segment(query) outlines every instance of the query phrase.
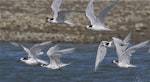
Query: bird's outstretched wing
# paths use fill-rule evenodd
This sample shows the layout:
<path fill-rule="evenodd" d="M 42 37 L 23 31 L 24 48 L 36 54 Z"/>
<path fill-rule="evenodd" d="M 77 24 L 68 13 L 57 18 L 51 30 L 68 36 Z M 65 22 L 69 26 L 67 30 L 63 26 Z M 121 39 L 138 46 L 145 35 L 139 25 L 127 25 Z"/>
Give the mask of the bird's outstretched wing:
<path fill-rule="evenodd" d="M 59 11 L 58 14 L 57 18 L 55 19 L 58 21 L 64 21 L 66 19 L 66 15 L 70 13 L 84 13 L 84 11 L 76 10 L 61 10 L 63 11 Z"/>
<path fill-rule="evenodd" d="M 98 48 L 97 53 L 95 64 L 95 72 L 98 68 L 99 63 L 103 60 L 105 56 L 107 51 L 106 52 L 107 48 L 106 47 L 101 44 L 100 44 Z"/>
<path fill-rule="evenodd" d="M 102 24 L 104 24 L 105 18 L 108 13 L 119 1 L 120 0 L 117 0 L 111 4 L 107 7 L 98 13 L 97 17 L 96 15 L 97 20 L 101 21 Z"/>
<path fill-rule="evenodd" d="M 114 43 L 114 44 L 116 48 L 116 51 L 118 56 L 119 62 L 121 62 L 123 57 L 122 55 L 126 48 L 126 45 L 123 44 L 123 41 L 118 38 L 114 37 L 112 38 Z"/>
<path fill-rule="evenodd" d="M 56 45 L 50 48 L 49 49 L 47 52 L 47 54 L 49 57 L 57 51 L 59 50 L 59 49 L 58 45 Z"/>
<path fill-rule="evenodd" d="M 131 33 L 129 33 L 125 38 L 123 41 L 125 43 L 129 43 L 129 42 L 131 39 Z"/>
<path fill-rule="evenodd" d="M 47 54 L 50 60 L 50 64 L 55 64 L 55 61 L 53 57 L 52 56 L 55 52 L 59 50 L 59 49 L 58 45 L 56 45 L 50 48 L 49 49 L 47 52 Z"/>
<path fill-rule="evenodd" d="M 39 43 L 41 44 L 36 44 L 32 47 L 30 48 L 30 52 L 34 55 L 36 56 L 41 55 L 43 54 L 42 49 L 47 45 L 53 43 L 50 41 L 46 41 L 48 42 Z"/>
<path fill-rule="evenodd" d="M 55 60 L 55 62 L 59 65 L 63 64 L 60 59 L 62 55 L 67 54 L 74 52 L 75 48 L 67 48 L 69 49 L 65 49 L 54 52 L 51 56 L 51 58 Z"/>
<path fill-rule="evenodd" d="M 96 17 L 94 13 L 94 11 L 93 0 L 89 0 L 91 1 L 89 2 L 87 7 L 86 10 L 86 15 L 90 21 L 92 25 L 96 23 Z"/>
<path fill-rule="evenodd" d="M 62 0 L 54 0 L 51 6 L 52 9 L 54 13 L 54 19 L 56 19 L 58 15 L 58 13 L 60 10 L 60 6 L 62 2 Z"/>
<path fill-rule="evenodd" d="M 18 43 L 14 42 L 10 42 L 10 44 L 12 44 L 14 46 L 19 47 L 20 45 Z"/>
<path fill-rule="evenodd" d="M 131 33 L 129 33 L 124 39 L 122 42 L 122 44 L 124 47 L 124 49 L 128 49 L 126 48 L 128 47 L 130 43 L 129 42 L 131 39 Z"/>
<path fill-rule="evenodd" d="M 55 52 L 54 54 L 59 54 L 63 55 L 64 54 L 68 54 L 74 52 L 75 48 L 69 48 L 61 50 Z"/>
<path fill-rule="evenodd" d="M 21 44 L 20 44 L 23 49 L 25 50 L 28 55 L 28 57 L 33 57 L 33 56 L 28 48 L 27 48 Z"/>
<path fill-rule="evenodd" d="M 122 57 L 123 55 L 121 63 L 122 62 L 129 64 L 130 64 L 130 58 L 132 55 L 132 54 L 136 52 L 136 50 L 142 47 L 143 47 L 149 43 L 149 41 L 145 41 L 143 42 L 129 48 L 122 53 Z"/>
<path fill-rule="evenodd" d="M 123 54 L 127 54 L 127 52 L 129 56 L 130 54 L 130 56 L 138 49 L 145 46 L 149 43 L 149 39 L 148 41 L 145 41 L 133 46 L 129 48 L 124 52 L 123 53 Z"/>

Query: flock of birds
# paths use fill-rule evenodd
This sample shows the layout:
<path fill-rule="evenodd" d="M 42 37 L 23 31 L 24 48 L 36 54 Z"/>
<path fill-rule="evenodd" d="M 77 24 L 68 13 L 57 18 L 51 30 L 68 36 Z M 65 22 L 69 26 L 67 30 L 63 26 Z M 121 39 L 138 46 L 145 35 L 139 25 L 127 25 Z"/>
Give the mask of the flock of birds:
<path fill-rule="evenodd" d="M 47 56 L 49 57 L 50 61 L 51 62 L 48 62 L 44 60 L 39 59 L 38 57 L 43 54 L 45 53 L 41 51 L 43 50 L 42 49 L 46 48 L 44 47 L 52 43 L 51 41 L 46 41 L 48 42 L 39 43 L 41 44 L 36 44 L 32 47 L 29 49 L 27 48 L 23 45 L 21 43 L 11 42 L 12 45 L 19 47 L 19 46 L 23 48 L 26 52 L 28 55 L 28 57 L 20 58 L 20 61 L 23 62 L 28 65 L 41 65 L 39 66 L 51 69 L 60 69 L 60 68 L 68 65 L 72 63 L 70 63 L 66 64 L 61 62 L 60 58 L 61 58 L 62 55 L 67 54 L 74 52 L 75 48 L 69 48 L 60 50 L 59 45 L 59 44 L 56 45 L 51 47 L 47 52 Z"/>
<path fill-rule="evenodd" d="M 61 57 L 65 54 L 70 54 L 74 52 L 75 50 L 75 48 L 69 48 L 60 50 L 59 45 L 57 44 L 54 46 L 50 47 L 48 51 L 47 52 L 47 56 L 49 57 L 50 61 L 48 62 L 44 60 L 39 59 L 38 57 L 41 55 L 43 55 L 42 49 L 46 48 L 44 47 L 52 43 L 51 41 L 47 41 L 39 44 L 35 44 L 34 46 L 29 49 L 27 48 L 23 45 L 21 43 L 11 42 L 11 44 L 15 46 L 19 46 L 23 48 L 26 52 L 28 55 L 28 57 L 20 58 L 20 61 L 26 63 L 24 64 L 33 65 L 41 65 L 39 66 L 51 69 L 59 69 L 63 67 L 72 64 L 70 63 L 64 63 L 61 61 Z M 125 38 L 124 40 L 118 39 L 120 38 L 112 37 L 112 41 L 102 41 L 99 46 L 98 46 L 96 59 L 95 64 L 95 71 L 97 71 L 98 67 L 99 64 L 101 63 L 105 56 L 107 52 L 107 48 L 116 48 L 117 56 L 118 56 L 118 60 L 111 61 L 119 67 L 123 68 L 136 67 L 135 65 L 130 64 L 130 58 L 132 55 L 132 54 L 136 52 L 136 50 L 147 45 L 148 45 L 149 41 L 145 41 L 131 47 L 129 47 L 129 42 L 131 38 L 131 33 L 129 33 Z M 148 53 L 150 53 L 149 50 Z"/>
<path fill-rule="evenodd" d="M 59 69 L 63 67 L 72 64 L 70 63 L 64 63 L 61 61 L 61 57 L 65 54 L 69 54 L 74 52 L 75 50 L 75 48 L 69 48 L 60 50 L 59 47 L 58 43 L 54 46 L 50 47 L 48 51 L 47 52 L 47 56 L 49 57 L 50 61 L 48 62 L 44 60 L 39 59 L 38 57 L 43 54 L 42 50 L 45 46 L 50 44 L 52 43 L 51 41 L 47 41 L 39 44 L 35 44 L 34 46 L 29 49 L 20 43 L 10 42 L 15 46 L 19 46 L 23 48 L 26 52 L 28 55 L 28 57 L 22 58 L 20 58 L 20 61 L 26 63 L 24 64 L 33 65 L 39 65 L 42 67 L 48 68 L 51 69 Z M 129 47 L 129 42 L 131 38 L 131 33 L 129 33 L 125 38 L 124 40 L 114 37 L 112 37 L 112 41 L 102 41 L 99 46 L 97 50 L 97 54 L 95 64 L 95 71 L 97 71 L 98 67 L 98 66 L 103 60 L 107 52 L 107 48 L 116 48 L 116 51 L 118 58 L 119 59 L 115 60 L 111 61 L 119 67 L 123 68 L 136 67 L 135 65 L 130 64 L 130 58 L 135 51 L 140 48 L 146 46 L 144 45 L 148 45 L 149 41 L 145 41 L 131 47 Z M 113 3 L 104 9 L 96 16 L 95 17 L 94 12 L 93 1 L 95 0 L 90 0 L 86 9 L 86 15 L 89 19 L 91 21 L 91 25 L 90 25 L 85 28 L 90 29 L 96 31 L 103 31 L 101 30 L 110 31 L 114 31 L 105 27 L 104 20 L 105 22 L 105 17 L 108 13 L 119 1 L 119 0 L 114 1 Z M 75 25 L 70 21 L 72 20 L 67 20 L 65 19 L 66 15 L 72 12 L 79 12 L 81 11 L 73 10 L 60 10 L 60 8 L 59 8 L 62 2 L 62 0 L 54 0 L 54 1 L 51 6 L 52 9 L 54 13 L 54 17 L 52 18 L 46 18 L 46 22 L 57 23 L 65 23 L 71 25 Z M 148 52 L 149 54 L 150 52 L 150 48 Z"/>
<path fill-rule="evenodd" d="M 107 29 L 104 23 L 105 22 L 105 18 L 108 13 L 119 1 L 120 0 L 117 0 L 111 4 L 107 7 L 97 14 L 97 15 L 96 17 L 94 13 L 94 9 L 93 2 L 95 0 L 90 0 L 90 2 L 89 2 L 87 7 L 85 11 L 86 15 L 90 21 L 92 23 L 85 28 L 88 29 L 96 31 L 103 31 L 101 30 L 108 31 L 114 31 L 108 28 Z M 47 16 L 46 21 L 46 22 L 63 24 L 63 23 L 68 24 L 71 26 L 75 26 L 74 25 L 71 21 L 72 20 L 66 20 L 66 15 L 70 13 L 84 13 L 84 11 L 76 10 L 62 10 L 61 11 L 60 6 L 62 2 L 62 0 L 54 0 L 54 1 L 51 6 L 52 9 L 54 13 L 53 18 L 48 18 Z"/>

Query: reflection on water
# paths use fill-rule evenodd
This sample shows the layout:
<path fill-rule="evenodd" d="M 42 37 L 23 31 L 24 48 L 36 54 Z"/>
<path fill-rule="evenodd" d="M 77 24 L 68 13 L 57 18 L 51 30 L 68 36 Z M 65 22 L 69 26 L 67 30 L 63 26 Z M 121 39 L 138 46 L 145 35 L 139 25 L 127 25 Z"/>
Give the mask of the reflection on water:
<path fill-rule="evenodd" d="M 139 67 L 135 68 L 130 68 L 126 69 L 122 68 L 119 68 L 114 64 L 111 61 L 117 58 L 116 54 L 115 49 L 108 49 L 108 51 L 107 55 L 102 63 L 101 63 L 97 72 L 94 72 L 94 67 L 96 54 L 97 48 L 99 44 L 62 44 L 60 48 L 75 47 L 77 48 L 75 52 L 74 53 L 63 56 L 62 61 L 67 63 L 72 62 L 72 64 L 61 69 L 64 71 L 55 70 L 51 70 L 37 66 L 29 66 L 19 61 L 18 61 L 21 57 L 25 57 L 27 56 L 25 52 L 22 48 L 18 47 L 15 47 L 8 43 L 0 43 L 0 82 L 44 82 L 48 81 L 53 82 L 113 82 L 111 81 L 118 82 L 150 82 L 150 54 L 147 53 L 148 47 L 145 47 L 140 49 L 132 56 L 131 63 Z M 48 61 L 49 60 L 46 54 L 45 54 L 40 57 L 40 58 Z M 28 43 L 25 44 L 25 46 L 30 47 L 34 44 Z M 46 47 L 47 48 L 43 50 L 46 52 L 47 51 L 49 47 Z"/>

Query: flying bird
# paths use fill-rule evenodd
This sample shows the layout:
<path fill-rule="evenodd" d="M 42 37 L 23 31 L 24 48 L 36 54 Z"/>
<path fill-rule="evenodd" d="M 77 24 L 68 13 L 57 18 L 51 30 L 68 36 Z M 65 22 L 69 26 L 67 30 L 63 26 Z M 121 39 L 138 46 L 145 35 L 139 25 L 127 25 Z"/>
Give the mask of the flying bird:
<path fill-rule="evenodd" d="M 47 62 L 38 58 L 38 56 L 42 55 L 43 53 L 41 50 L 47 45 L 51 43 L 51 41 L 46 41 L 48 42 L 39 43 L 41 44 L 36 44 L 32 47 L 29 49 L 24 46 L 21 44 L 20 44 L 23 49 L 25 50 L 28 55 L 28 57 L 20 58 L 20 61 L 26 63 L 24 64 L 32 65 L 45 64 L 49 64 Z"/>
<path fill-rule="evenodd" d="M 89 2 L 87 7 L 86 10 L 86 15 L 90 21 L 91 23 L 92 24 L 88 26 L 85 28 L 90 29 L 96 31 L 104 31 L 102 30 L 107 31 L 114 31 L 112 30 L 108 28 L 107 29 L 104 23 L 105 22 L 105 18 L 110 10 L 120 1 L 118 0 L 117 0 L 107 7 L 97 14 L 97 16 L 95 16 L 94 11 L 93 0 L 89 0 L 91 1 Z"/>
<path fill-rule="evenodd" d="M 123 48 L 127 46 L 125 45 L 126 46 L 122 45 L 122 41 L 120 39 L 113 37 L 114 44 L 115 44 L 118 57 L 118 60 L 113 60 L 113 63 L 122 68 L 137 67 L 134 65 L 130 64 L 130 58 L 132 55 L 132 54 L 136 52 L 136 50 L 142 47 L 143 47 L 149 43 L 149 41 L 145 41 L 133 46 L 129 48 Z"/>
<path fill-rule="evenodd" d="M 66 66 L 71 64 L 72 63 L 68 63 L 66 64 L 60 61 L 62 60 L 60 60 L 61 56 L 65 55 L 63 54 L 68 54 L 73 52 L 75 48 L 69 48 L 61 50 L 60 51 L 58 45 L 56 45 L 50 48 L 49 49 L 47 52 L 47 54 L 50 60 L 50 63 L 48 64 L 41 64 L 41 67 L 44 67 L 50 69 L 54 69 L 52 70 L 57 69 L 59 69 Z"/>
<path fill-rule="evenodd" d="M 103 60 L 105 56 L 107 51 L 107 47 L 110 47 L 111 46 L 111 42 L 106 41 L 102 41 L 99 46 L 97 52 L 97 54 L 95 64 L 95 72 L 98 68 L 98 66 L 101 61 L 102 63 L 102 59 Z"/>
<path fill-rule="evenodd" d="M 46 17 L 46 22 L 54 23 L 61 24 L 65 24 L 63 23 L 68 24 L 71 26 L 75 26 L 74 25 L 71 21 L 72 20 L 66 20 L 66 15 L 70 13 L 76 13 L 76 12 L 80 13 L 78 12 L 83 13 L 83 11 L 75 10 L 62 10 L 61 11 L 60 6 L 62 2 L 62 0 L 54 0 L 51 6 L 52 10 L 54 13 L 53 18 L 50 18 Z"/>

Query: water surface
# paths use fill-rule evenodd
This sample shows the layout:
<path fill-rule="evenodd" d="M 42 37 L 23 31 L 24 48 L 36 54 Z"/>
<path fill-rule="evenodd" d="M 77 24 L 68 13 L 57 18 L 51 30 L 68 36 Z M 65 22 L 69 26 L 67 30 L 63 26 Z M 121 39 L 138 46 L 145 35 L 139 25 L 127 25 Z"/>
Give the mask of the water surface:
<path fill-rule="evenodd" d="M 148 47 L 141 48 L 132 56 L 131 63 L 137 66 L 137 68 L 130 68 L 126 69 L 122 68 L 118 68 L 115 64 L 112 63 L 112 60 L 117 59 L 115 49 L 110 49 L 109 47 L 107 55 L 102 63 L 101 63 L 97 72 L 94 72 L 95 57 L 96 57 L 97 48 L 99 44 L 62 44 L 59 46 L 63 49 L 64 48 L 75 47 L 77 48 L 75 52 L 71 54 L 66 55 L 62 57 L 62 61 L 66 63 L 72 62 L 72 64 L 63 68 L 62 67 L 62 71 L 56 70 L 51 70 L 37 66 L 30 66 L 23 63 L 18 60 L 22 57 L 26 57 L 27 55 L 25 51 L 21 48 L 19 47 L 15 47 L 12 45 L 8 43 L 0 43 L 0 82 L 150 82 L 150 54 L 147 53 Z M 46 54 L 45 54 L 40 57 L 40 58 L 44 60 L 49 60 Z M 25 43 L 24 45 L 29 48 L 30 47 L 35 43 Z M 50 46 L 48 46 L 43 50 L 46 52 Z"/>

